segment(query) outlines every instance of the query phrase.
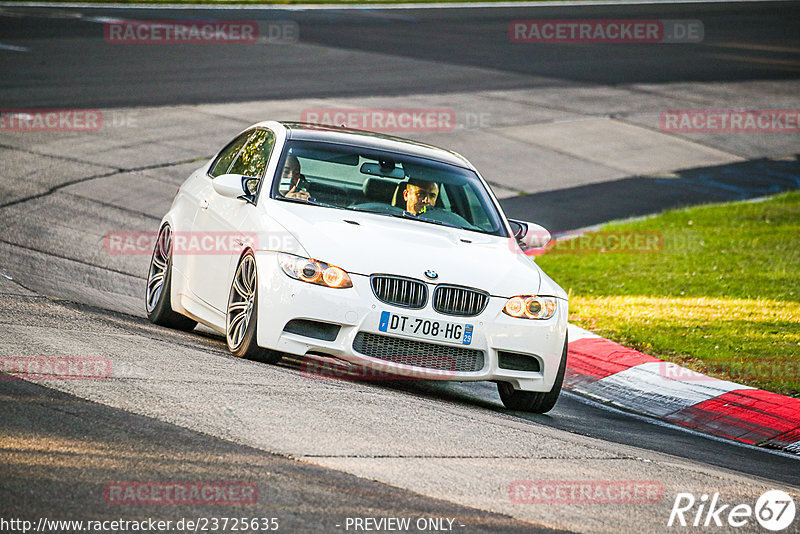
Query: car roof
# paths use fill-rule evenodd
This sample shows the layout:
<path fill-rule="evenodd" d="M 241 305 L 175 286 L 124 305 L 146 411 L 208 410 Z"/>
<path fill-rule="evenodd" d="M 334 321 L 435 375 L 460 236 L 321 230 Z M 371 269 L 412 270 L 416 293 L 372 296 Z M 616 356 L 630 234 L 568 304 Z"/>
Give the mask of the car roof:
<path fill-rule="evenodd" d="M 340 127 L 298 122 L 278 122 L 287 129 L 287 139 L 319 141 L 358 146 L 380 150 L 403 153 L 424 158 L 436 160 L 474 170 L 473 166 L 462 156 L 454 152 L 426 144 L 411 140 L 379 133 Z"/>

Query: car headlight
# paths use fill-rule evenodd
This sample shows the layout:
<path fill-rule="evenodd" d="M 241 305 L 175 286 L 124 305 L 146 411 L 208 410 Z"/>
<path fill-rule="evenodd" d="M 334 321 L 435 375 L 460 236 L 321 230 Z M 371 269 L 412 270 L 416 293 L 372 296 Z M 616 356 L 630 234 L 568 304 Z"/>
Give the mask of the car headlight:
<path fill-rule="evenodd" d="M 550 318 L 555 314 L 557 306 L 555 298 L 543 296 L 528 295 L 526 296 L 516 296 L 509 299 L 503 309 L 504 313 L 513 317 L 532 319 L 545 320 Z"/>
<path fill-rule="evenodd" d="M 352 282 L 347 272 L 338 267 L 316 260 L 283 253 L 278 254 L 278 261 L 283 272 L 292 278 L 305 282 L 333 288 L 348 288 L 352 287 Z"/>

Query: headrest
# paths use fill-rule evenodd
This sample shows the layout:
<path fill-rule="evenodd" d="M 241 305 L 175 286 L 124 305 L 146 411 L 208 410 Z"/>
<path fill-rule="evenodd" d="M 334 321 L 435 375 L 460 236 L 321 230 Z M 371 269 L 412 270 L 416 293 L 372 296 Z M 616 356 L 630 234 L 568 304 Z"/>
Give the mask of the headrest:
<path fill-rule="evenodd" d="M 363 193 L 368 199 L 386 202 L 390 199 L 395 189 L 397 182 L 390 180 L 374 177 L 368 177 L 364 182 L 362 188 Z"/>
<path fill-rule="evenodd" d="M 393 206 L 405 208 L 406 202 L 403 196 L 403 192 L 406 188 L 406 186 L 410 180 L 406 179 L 396 184 L 394 191 L 391 202 Z"/>

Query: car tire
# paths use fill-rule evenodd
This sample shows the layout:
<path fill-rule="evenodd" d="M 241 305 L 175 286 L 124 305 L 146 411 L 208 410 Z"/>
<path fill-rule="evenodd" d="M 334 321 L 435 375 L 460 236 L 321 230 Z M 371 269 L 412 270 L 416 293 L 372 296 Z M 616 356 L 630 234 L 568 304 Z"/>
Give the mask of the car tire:
<path fill-rule="evenodd" d="M 565 337 L 561 360 L 554 384 L 550 391 L 546 392 L 535 392 L 515 390 L 511 384 L 507 382 L 497 382 L 498 391 L 505 407 L 512 410 L 530 412 L 543 414 L 551 410 L 558 400 L 561 390 L 565 373 L 568 348 L 568 339 Z"/>
<path fill-rule="evenodd" d="M 257 345 L 258 301 L 258 289 L 256 262 L 254 254 L 249 250 L 241 257 L 231 284 L 226 312 L 226 341 L 229 349 L 234 356 L 269 363 L 277 362 L 282 356 L 280 352 L 262 348 Z"/>
<path fill-rule="evenodd" d="M 183 331 L 191 331 L 196 327 L 197 322 L 174 311 L 171 305 L 172 244 L 172 232 L 169 225 L 164 225 L 159 232 L 154 248 L 148 272 L 145 296 L 145 304 L 148 319 L 155 324 Z"/>

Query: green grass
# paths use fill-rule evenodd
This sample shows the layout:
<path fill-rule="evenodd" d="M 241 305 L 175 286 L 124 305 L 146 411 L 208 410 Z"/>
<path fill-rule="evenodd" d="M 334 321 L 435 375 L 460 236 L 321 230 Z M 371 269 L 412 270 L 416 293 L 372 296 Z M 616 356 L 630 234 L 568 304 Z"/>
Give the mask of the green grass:
<path fill-rule="evenodd" d="M 563 251 L 552 250 L 537 259 L 538 265 L 570 292 L 570 322 L 627 346 L 718 377 L 800 398 L 800 192 L 791 192 L 758 202 L 741 202 L 671 211 L 641 221 L 607 224 L 598 235 L 604 237 L 631 232 L 655 232 L 663 238 L 658 253 L 571 252 L 565 245 Z"/>

